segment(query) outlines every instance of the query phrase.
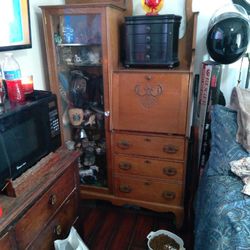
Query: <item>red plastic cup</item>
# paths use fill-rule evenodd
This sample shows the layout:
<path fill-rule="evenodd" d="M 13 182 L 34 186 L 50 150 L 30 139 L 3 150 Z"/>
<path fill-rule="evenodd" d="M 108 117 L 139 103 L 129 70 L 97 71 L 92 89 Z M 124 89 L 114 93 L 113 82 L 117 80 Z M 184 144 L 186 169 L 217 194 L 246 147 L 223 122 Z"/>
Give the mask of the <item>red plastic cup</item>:
<path fill-rule="evenodd" d="M 33 77 L 31 74 L 30 76 L 26 76 L 22 78 L 22 83 L 23 89 L 25 94 L 29 94 L 33 92 L 34 91 L 33 82 Z"/>
<path fill-rule="evenodd" d="M 10 102 L 15 103 L 21 103 L 25 102 L 25 98 L 24 91 L 22 85 L 22 83 L 20 79 L 15 79 L 17 80 L 6 80 L 7 89 L 9 100 Z"/>

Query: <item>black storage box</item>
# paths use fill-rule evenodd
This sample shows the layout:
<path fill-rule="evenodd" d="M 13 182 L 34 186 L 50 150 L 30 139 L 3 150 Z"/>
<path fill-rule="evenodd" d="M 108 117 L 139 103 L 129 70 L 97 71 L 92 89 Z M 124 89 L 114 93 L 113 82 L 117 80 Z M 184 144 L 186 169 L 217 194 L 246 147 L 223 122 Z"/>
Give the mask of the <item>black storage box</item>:
<path fill-rule="evenodd" d="M 169 68 L 175 67 L 179 65 L 178 54 L 178 43 L 179 29 L 181 20 L 181 16 L 173 15 L 159 15 L 155 16 L 133 16 L 125 17 L 125 24 L 123 34 L 123 39 L 124 44 L 122 45 L 123 53 L 123 62 L 125 67 L 156 66 L 161 66 Z"/>

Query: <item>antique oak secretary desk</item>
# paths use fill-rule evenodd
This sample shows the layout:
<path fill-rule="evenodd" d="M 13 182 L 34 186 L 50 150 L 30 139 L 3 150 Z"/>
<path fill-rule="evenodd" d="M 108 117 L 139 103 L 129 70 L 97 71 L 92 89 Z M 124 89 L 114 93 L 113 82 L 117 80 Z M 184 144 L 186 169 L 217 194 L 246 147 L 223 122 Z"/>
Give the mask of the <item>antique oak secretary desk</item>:
<path fill-rule="evenodd" d="M 107 200 L 117 205 L 132 204 L 157 211 L 172 212 L 176 215 L 176 220 L 178 227 L 182 224 L 184 213 L 184 200 L 186 179 L 188 150 L 190 112 L 191 106 L 195 41 L 196 16 L 191 11 L 191 0 L 186 1 L 186 13 L 187 23 L 185 36 L 178 41 L 180 65 L 172 69 L 162 68 L 124 68 L 121 63 L 121 43 L 120 32 L 126 15 L 131 15 L 131 12 L 125 10 L 122 6 L 110 3 L 78 3 L 82 1 L 67 0 L 66 5 L 56 6 L 42 6 L 44 32 L 50 84 L 51 90 L 58 95 L 61 123 L 64 130 L 64 141 L 72 140 L 83 153 L 79 160 L 80 188 L 80 198 L 85 199 L 98 199 Z M 149 96 L 142 98 L 138 93 L 138 88 L 145 89 Z M 153 96 L 149 89 L 153 91 L 158 88 L 162 89 L 157 96 Z"/>

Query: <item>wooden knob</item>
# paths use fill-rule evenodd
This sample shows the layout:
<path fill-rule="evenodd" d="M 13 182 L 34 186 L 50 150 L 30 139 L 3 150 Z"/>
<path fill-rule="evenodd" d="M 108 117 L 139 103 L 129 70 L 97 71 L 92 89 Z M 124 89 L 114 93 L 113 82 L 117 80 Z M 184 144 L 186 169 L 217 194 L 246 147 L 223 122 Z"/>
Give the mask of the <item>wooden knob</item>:
<path fill-rule="evenodd" d="M 175 168 L 171 167 L 166 167 L 164 168 L 163 169 L 163 173 L 168 176 L 173 176 L 177 174 L 177 170 Z"/>
<path fill-rule="evenodd" d="M 175 193 L 170 191 L 164 191 L 162 195 L 163 195 L 163 197 L 167 200 L 171 200 L 175 199 Z"/>
<path fill-rule="evenodd" d="M 62 232 L 62 228 L 61 225 L 56 225 L 54 229 L 54 233 L 58 236 L 60 236 Z"/>
<path fill-rule="evenodd" d="M 128 141 L 122 140 L 123 141 L 119 141 L 117 144 L 118 147 L 122 149 L 127 149 L 131 147 L 131 145 Z"/>
<path fill-rule="evenodd" d="M 119 190 L 121 191 L 119 192 L 127 193 L 131 193 L 132 189 L 129 185 L 120 185 Z"/>
<path fill-rule="evenodd" d="M 56 204 L 57 200 L 57 198 L 55 194 L 52 194 L 49 199 L 49 204 L 53 206 Z"/>
<path fill-rule="evenodd" d="M 145 181 L 144 184 L 146 186 L 150 186 L 151 184 L 151 182 L 149 181 Z"/>
<path fill-rule="evenodd" d="M 177 146 L 169 144 L 170 145 L 165 145 L 163 148 L 163 150 L 164 152 L 169 154 L 173 154 L 177 153 L 178 149 Z"/>
<path fill-rule="evenodd" d="M 146 75 L 145 78 L 147 80 L 151 80 L 152 78 L 152 76 L 150 75 Z"/>
<path fill-rule="evenodd" d="M 128 170 L 131 169 L 132 165 L 131 163 L 127 162 L 123 162 L 119 163 L 119 165 L 120 169 L 124 170 Z"/>

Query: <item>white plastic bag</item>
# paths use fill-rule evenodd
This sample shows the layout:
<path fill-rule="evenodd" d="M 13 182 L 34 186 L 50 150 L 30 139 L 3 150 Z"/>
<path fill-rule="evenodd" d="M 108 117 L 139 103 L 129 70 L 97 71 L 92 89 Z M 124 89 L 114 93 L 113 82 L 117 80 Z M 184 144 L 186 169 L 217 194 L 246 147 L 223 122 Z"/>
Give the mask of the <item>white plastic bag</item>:
<path fill-rule="evenodd" d="M 55 250 L 89 250 L 82 240 L 81 238 L 74 227 L 71 227 L 70 233 L 69 234 L 67 238 L 62 240 L 55 240 L 54 243 Z"/>

